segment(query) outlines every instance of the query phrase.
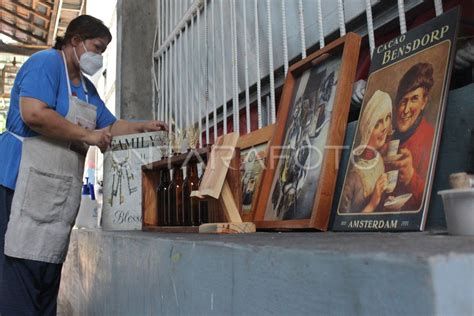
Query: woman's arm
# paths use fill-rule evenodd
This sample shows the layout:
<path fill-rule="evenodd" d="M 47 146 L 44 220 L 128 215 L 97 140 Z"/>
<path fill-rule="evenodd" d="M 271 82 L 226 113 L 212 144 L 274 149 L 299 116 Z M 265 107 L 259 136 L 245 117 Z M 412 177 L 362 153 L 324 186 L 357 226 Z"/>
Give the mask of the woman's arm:
<path fill-rule="evenodd" d="M 74 124 L 63 117 L 54 110 L 48 107 L 46 103 L 34 98 L 24 97 L 20 97 L 20 111 L 22 119 L 26 125 L 36 132 L 44 136 L 54 139 L 73 142 L 78 141 L 83 142 L 89 145 L 93 145 L 98 146 L 103 152 L 110 143 L 112 135 L 108 129 L 96 130 L 91 131 Z"/>
<path fill-rule="evenodd" d="M 146 132 L 159 131 L 168 129 L 167 125 L 163 122 L 156 120 L 152 120 L 141 122 L 132 122 L 120 119 L 118 120 L 112 125 L 111 130 L 112 135 L 115 136 L 130 134 Z"/>

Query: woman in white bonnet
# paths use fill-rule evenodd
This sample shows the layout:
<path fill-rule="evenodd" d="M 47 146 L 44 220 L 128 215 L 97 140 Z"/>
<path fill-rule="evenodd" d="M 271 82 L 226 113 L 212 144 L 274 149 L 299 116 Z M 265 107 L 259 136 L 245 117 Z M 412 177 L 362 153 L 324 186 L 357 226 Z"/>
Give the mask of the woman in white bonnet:
<path fill-rule="evenodd" d="M 381 153 L 386 143 L 387 137 L 392 131 L 392 102 L 388 93 L 377 90 L 372 96 L 363 110 L 359 125 L 359 130 L 358 135 L 359 144 L 353 151 L 349 172 L 345 181 L 339 209 L 340 213 L 371 213 L 377 210 L 381 200 L 382 195 L 386 189 L 387 185 L 387 178 Z"/>

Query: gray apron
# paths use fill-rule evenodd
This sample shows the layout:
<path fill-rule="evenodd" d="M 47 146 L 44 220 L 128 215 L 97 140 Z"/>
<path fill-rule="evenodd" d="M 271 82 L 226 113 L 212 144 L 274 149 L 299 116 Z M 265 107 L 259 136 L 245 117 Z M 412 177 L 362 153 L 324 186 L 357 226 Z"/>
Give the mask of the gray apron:
<path fill-rule="evenodd" d="M 62 263 L 66 257 L 70 234 L 80 205 L 82 180 L 83 176 L 85 157 L 88 148 L 86 144 L 55 140 L 40 136 L 23 138 L 10 132 L 22 142 L 22 156 L 7 230 L 5 238 L 5 254 L 12 257 L 55 263 Z M 69 96 L 69 109 L 65 118 L 71 122 L 88 129 L 95 129 L 96 115 L 96 107 L 88 103 L 88 94 L 82 75 L 81 80 L 86 96 L 87 103 L 72 95 L 65 56 L 63 56 Z"/>

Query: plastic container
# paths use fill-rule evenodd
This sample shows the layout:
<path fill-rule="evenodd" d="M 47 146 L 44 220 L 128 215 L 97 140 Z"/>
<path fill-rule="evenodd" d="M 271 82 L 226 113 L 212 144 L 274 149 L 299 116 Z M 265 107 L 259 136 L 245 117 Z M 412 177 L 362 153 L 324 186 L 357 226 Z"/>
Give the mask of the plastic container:
<path fill-rule="evenodd" d="M 447 225 L 447 227 L 449 234 L 458 235 L 474 235 L 474 188 L 467 188 L 465 189 L 455 189 L 440 191 L 437 193 L 442 196 Z"/>

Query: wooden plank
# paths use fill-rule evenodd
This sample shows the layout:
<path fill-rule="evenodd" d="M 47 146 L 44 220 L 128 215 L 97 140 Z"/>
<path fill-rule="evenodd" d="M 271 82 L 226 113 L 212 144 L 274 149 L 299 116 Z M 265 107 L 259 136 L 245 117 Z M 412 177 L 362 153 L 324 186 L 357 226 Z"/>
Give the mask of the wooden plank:
<path fill-rule="evenodd" d="M 46 41 L 45 39 L 34 34 L 29 31 L 19 28 L 15 25 L 10 23 L 4 19 L 2 18 L 0 18 L 0 24 L 3 24 L 11 28 L 17 32 L 18 32 L 22 33 L 31 38 L 33 38 L 41 42 L 42 43 L 46 43 Z M 45 32 L 47 31 L 42 31 Z"/>
<path fill-rule="evenodd" d="M 157 211 L 157 204 L 156 189 L 159 183 L 158 172 L 148 171 L 142 171 L 142 219 L 143 227 L 148 226 L 155 226 L 158 224 Z"/>
<path fill-rule="evenodd" d="M 248 222 L 243 223 L 214 223 L 204 224 L 199 227 L 199 233 L 207 233 L 224 234 L 247 233 L 252 233 L 256 232 L 256 227 L 254 223 Z"/>
<path fill-rule="evenodd" d="M 29 7 L 22 3 L 17 0 L 12 0 L 12 3 L 17 6 L 25 10 L 41 19 L 42 19 L 48 23 L 50 23 L 50 17 L 43 15 L 39 13 L 32 8 Z"/>
<path fill-rule="evenodd" d="M 241 223 L 242 221 L 239 211 L 232 192 L 228 182 L 225 180 L 222 190 L 221 195 L 219 199 L 224 215 L 228 222 L 237 223 Z"/>
<path fill-rule="evenodd" d="M 230 188 L 236 205 L 238 210 L 239 214 L 242 214 L 242 196 L 241 191 L 242 187 L 241 180 L 241 175 L 240 164 L 241 166 L 240 150 L 239 148 L 235 148 L 233 157 L 230 163 L 226 178 L 226 182 L 228 183 Z"/>
<path fill-rule="evenodd" d="M 59 25 L 60 13 L 59 14 L 63 1 L 64 0 L 54 1 L 54 6 L 51 12 L 51 19 L 50 21 L 48 35 L 47 40 L 47 44 L 53 46 L 57 33 L 58 25 Z"/>
<path fill-rule="evenodd" d="M 26 23 L 30 26 L 35 28 L 43 32 L 48 32 L 48 30 L 41 27 L 35 24 L 30 20 L 25 18 L 14 12 L 10 10 L 5 7 L 1 7 L 0 10 L 1 11 L 3 11 L 9 15 L 14 18 L 22 21 Z"/>
<path fill-rule="evenodd" d="M 211 197 L 218 199 L 221 193 L 224 182 L 227 175 L 228 168 L 232 159 L 239 136 L 237 133 L 231 133 L 226 135 L 219 137 L 212 149 L 210 156 L 199 190 L 191 192 L 191 196 L 204 197 Z"/>

